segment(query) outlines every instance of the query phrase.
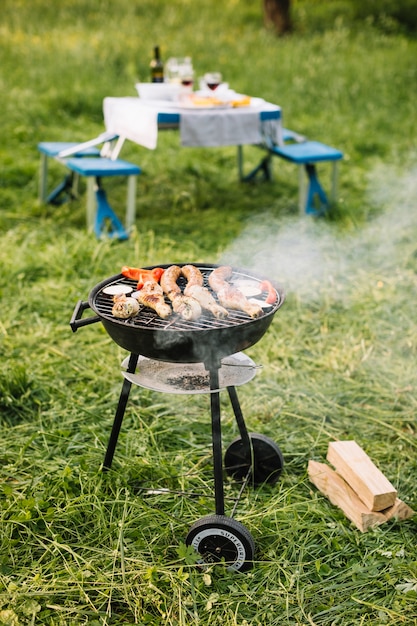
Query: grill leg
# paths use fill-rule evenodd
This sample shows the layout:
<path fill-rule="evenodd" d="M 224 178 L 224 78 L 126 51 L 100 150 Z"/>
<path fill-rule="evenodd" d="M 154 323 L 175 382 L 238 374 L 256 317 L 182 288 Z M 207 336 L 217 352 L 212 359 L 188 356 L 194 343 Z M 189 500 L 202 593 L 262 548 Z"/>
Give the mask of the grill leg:
<path fill-rule="evenodd" d="M 244 419 L 241 409 L 235 386 L 230 386 L 232 387 L 227 387 L 227 389 L 232 406 L 243 445 L 245 449 L 250 450 L 251 448 L 251 443 L 249 435 Z"/>
<path fill-rule="evenodd" d="M 103 464 L 103 470 L 110 469 L 112 462 L 125 411 L 131 388 L 132 383 L 126 379 L 124 379 L 122 389 L 120 394 L 119 401 L 114 419 L 112 428 Z M 139 356 L 132 353 L 129 360 L 127 372 L 134 373 L 135 371 Z"/>
<path fill-rule="evenodd" d="M 215 497 L 215 509 L 217 515 L 225 515 L 224 496 L 223 473 L 222 451 L 221 430 L 220 395 L 219 391 L 214 391 L 210 394 L 212 429 L 212 443 L 213 455 L 214 475 Z M 219 390 L 219 380 L 218 369 L 210 369 L 210 388 Z"/>

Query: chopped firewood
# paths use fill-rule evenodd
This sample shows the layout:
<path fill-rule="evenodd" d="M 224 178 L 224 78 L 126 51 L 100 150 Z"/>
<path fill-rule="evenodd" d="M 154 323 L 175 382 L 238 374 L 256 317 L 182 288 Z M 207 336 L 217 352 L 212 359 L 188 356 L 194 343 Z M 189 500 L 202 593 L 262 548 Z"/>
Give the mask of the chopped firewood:
<path fill-rule="evenodd" d="M 415 514 L 415 511 L 410 507 L 398 498 L 397 498 L 393 506 L 381 511 L 388 520 L 392 519 L 403 520 L 410 518 Z"/>
<path fill-rule="evenodd" d="M 412 509 L 398 498 L 392 506 L 380 512 L 370 510 L 363 502 L 345 480 L 335 471 L 325 464 L 310 460 L 308 464 L 308 473 L 311 481 L 318 489 L 322 493 L 329 499 L 331 503 L 341 509 L 346 516 L 360 531 L 365 532 L 370 528 L 381 524 L 391 519 L 403 520 L 412 517 L 415 513 Z"/>
<path fill-rule="evenodd" d="M 330 442 L 328 448 L 327 459 L 335 468 L 337 472 L 351 487 L 370 511 L 382 511 L 394 505 L 397 497 L 397 492 L 393 486 L 372 461 L 360 446 L 354 441 L 337 441 L 335 442 Z"/>
<path fill-rule="evenodd" d="M 360 531 L 364 532 L 369 528 L 385 522 L 386 518 L 382 513 L 371 511 L 359 498 L 352 488 L 331 468 L 328 465 L 310 460 L 308 464 L 308 473 L 311 481 L 332 503 L 343 511 L 347 518 L 351 520 Z"/>

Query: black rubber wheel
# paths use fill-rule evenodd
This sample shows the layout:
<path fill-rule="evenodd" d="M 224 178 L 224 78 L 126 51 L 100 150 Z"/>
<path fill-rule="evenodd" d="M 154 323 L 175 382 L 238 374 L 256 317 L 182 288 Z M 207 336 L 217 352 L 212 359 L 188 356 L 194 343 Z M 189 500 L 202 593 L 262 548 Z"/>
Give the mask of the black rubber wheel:
<path fill-rule="evenodd" d="M 238 481 L 244 480 L 247 476 L 249 471 L 252 470 L 251 482 L 255 485 L 266 483 L 272 484 L 278 481 L 284 465 L 283 456 L 279 447 L 269 438 L 261 434 L 253 433 L 249 433 L 251 447 L 248 449 L 244 446 L 241 437 L 236 438 L 228 447 L 225 454 L 224 463 L 227 474 Z"/>
<path fill-rule="evenodd" d="M 186 538 L 186 544 L 192 546 L 202 556 L 201 563 L 210 564 L 216 564 L 224 562 L 228 570 L 243 572 L 252 568 L 255 549 L 255 544 L 251 535 L 244 525 L 232 518 L 222 515 L 208 515 L 195 522 L 191 528 Z"/>

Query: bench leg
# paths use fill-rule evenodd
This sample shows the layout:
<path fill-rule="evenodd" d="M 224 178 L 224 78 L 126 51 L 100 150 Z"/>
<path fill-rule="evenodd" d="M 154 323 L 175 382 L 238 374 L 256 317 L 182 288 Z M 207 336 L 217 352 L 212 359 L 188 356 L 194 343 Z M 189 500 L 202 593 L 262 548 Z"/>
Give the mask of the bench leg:
<path fill-rule="evenodd" d="M 71 198 L 78 197 L 78 182 L 79 178 L 77 174 L 70 173 L 65 176 L 61 183 L 48 194 L 48 156 L 41 152 L 39 179 L 39 199 L 41 203 L 59 205 Z M 63 197 L 62 194 L 66 194 Z"/>
<path fill-rule="evenodd" d="M 271 155 L 268 153 L 252 171 L 245 175 L 243 171 L 243 146 L 239 145 L 237 148 L 237 159 L 239 180 L 242 182 L 252 182 L 260 172 L 262 176 L 262 179 L 268 181 L 272 180 L 272 176 Z"/>
<path fill-rule="evenodd" d="M 307 194 L 307 198 L 305 206 L 305 211 L 307 214 L 322 215 L 328 210 L 329 204 L 327 197 L 318 179 L 315 165 L 311 163 L 307 163 L 305 166 L 309 181 L 309 185 Z M 317 208 L 316 203 L 317 198 L 321 205 Z"/>
<path fill-rule="evenodd" d="M 40 161 L 39 184 L 39 199 L 41 203 L 45 203 L 47 194 L 47 188 L 48 166 L 48 158 L 46 154 L 42 153 L 41 152 Z"/>
<path fill-rule="evenodd" d="M 302 165 L 298 167 L 299 181 L 299 212 L 302 213 L 305 211 L 307 199 L 307 180 L 306 173 Z"/>
<path fill-rule="evenodd" d="M 79 196 L 79 181 L 80 177 L 78 173 L 74 172 L 72 181 L 71 194 L 72 198 L 78 198 Z"/>
<path fill-rule="evenodd" d="M 126 214 L 125 225 L 127 231 L 134 225 L 135 221 L 136 195 L 136 175 L 128 176 L 127 185 L 127 199 Z"/>
<path fill-rule="evenodd" d="M 338 183 L 338 162 L 333 160 L 332 165 L 332 171 L 331 192 L 331 203 L 335 203 L 337 199 Z"/>
<path fill-rule="evenodd" d="M 97 185 L 96 177 L 90 175 L 87 179 L 87 196 L 86 217 L 87 229 L 90 233 L 94 228 L 95 217 L 96 213 L 96 197 L 95 193 Z"/>
<path fill-rule="evenodd" d="M 96 190 L 97 209 L 95 219 L 94 230 L 97 238 L 101 238 L 103 236 L 124 240 L 128 239 L 128 235 L 120 221 L 109 204 L 105 192 L 101 187 Z"/>

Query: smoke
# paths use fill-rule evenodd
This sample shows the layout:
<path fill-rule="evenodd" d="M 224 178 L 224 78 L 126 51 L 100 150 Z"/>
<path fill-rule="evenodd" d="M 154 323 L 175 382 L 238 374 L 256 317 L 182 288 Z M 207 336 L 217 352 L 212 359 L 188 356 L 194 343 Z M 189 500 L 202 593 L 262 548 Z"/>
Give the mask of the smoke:
<path fill-rule="evenodd" d="M 365 203 L 370 207 L 377 207 L 380 213 L 378 217 L 355 229 L 341 232 L 336 224 L 304 215 L 285 219 L 274 217 L 269 213 L 258 214 L 248 221 L 239 237 L 223 252 L 220 262 L 251 270 L 271 279 L 282 285 L 287 293 L 294 292 L 301 296 L 313 297 L 329 286 L 340 285 L 352 280 L 359 272 L 388 271 L 402 263 L 407 252 L 407 245 L 414 252 L 417 247 L 416 240 L 417 212 L 417 166 L 406 172 L 398 173 L 393 167 L 379 166 L 370 173 Z"/>

